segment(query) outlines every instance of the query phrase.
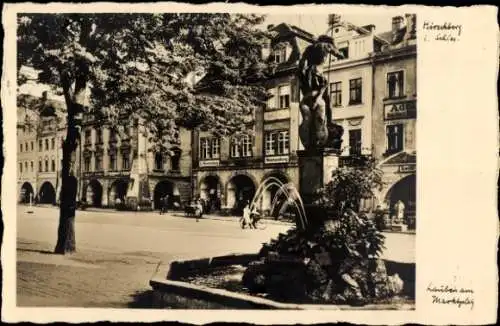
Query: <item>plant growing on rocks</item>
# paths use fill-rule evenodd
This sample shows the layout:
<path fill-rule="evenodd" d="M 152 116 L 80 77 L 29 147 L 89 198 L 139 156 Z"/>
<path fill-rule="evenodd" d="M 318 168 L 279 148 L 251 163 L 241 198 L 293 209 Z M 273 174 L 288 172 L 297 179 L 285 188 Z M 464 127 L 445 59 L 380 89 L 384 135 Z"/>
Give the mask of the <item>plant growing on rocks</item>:
<path fill-rule="evenodd" d="M 383 261 L 378 258 L 384 248 L 384 237 L 373 222 L 366 214 L 358 213 L 360 200 L 373 195 L 376 188 L 381 186 L 382 175 L 371 158 L 359 159 L 357 166 L 340 168 L 333 173 L 332 181 L 325 186 L 318 194 L 317 204 L 328 210 L 331 215 L 320 227 L 305 230 L 293 229 L 264 245 L 260 252 L 261 260 L 251 263 L 242 280 L 251 292 L 266 292 L 275 298 L 287 301 L 294 301 L 361 304 L 367 301 L 386 298 L 398 293 L 397 288 L 392 285 Z"/>

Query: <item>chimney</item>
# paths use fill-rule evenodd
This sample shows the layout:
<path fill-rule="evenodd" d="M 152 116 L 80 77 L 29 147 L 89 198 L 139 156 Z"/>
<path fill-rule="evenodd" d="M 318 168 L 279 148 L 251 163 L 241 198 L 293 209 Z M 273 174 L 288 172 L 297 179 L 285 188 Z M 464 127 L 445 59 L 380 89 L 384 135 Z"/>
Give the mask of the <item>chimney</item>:
<path fill-rule="evenodd" d="M 398 43 L 402 40 L 402 38 L 404 35 L 401 30 L 404 28 L 404 18 L 401 16 L 396 16 L 392 18 L 392 31 L 391 29 L 392 35 L 392 42 L 393 44 Z"/>
<path fill-rule="evenodd" d="M 407 34 L 408 34 L 407 38 L 410 39 L 415 39 L 416 37 L 416 14 L 405 14 L 407 30 Z"/>
<path fill-rule="evenodd" d="M 341 16 L 337 14 L 329 14 L 328 17 L 328 22 L 327 22 L 330 27 L 340 24 L 341 20 Z"/>

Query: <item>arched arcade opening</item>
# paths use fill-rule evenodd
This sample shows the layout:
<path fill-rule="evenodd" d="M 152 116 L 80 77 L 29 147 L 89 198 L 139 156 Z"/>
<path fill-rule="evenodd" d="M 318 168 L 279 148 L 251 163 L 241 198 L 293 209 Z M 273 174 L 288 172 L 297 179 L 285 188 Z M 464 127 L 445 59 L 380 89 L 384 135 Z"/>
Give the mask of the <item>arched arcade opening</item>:
<path fill-rule="evenodd" d="M 56 200 L 56 194 L 54 186 L 49 182 L 47 181 L 41 185 L 38 198 L 39 203 L 44 204 L 55 204 Z"/>
<path fill-rule="evenodd" d="M 127 195 L 128 184 L 127 180 L 123 179 L 118 179 L 113 182 L 110 187 L 108 193 L 108 201 L 109 205 L 115 207 L 118 202 L 123 203 L 125 203 L 126 193 Z"/>
<path fill-rule="evenodd" d="M 287 193 L 288 187 L 283 187 L 291 181 L 288 178 L 285 174 L 278 172 L 274 172 L 263 178 L 262 183 L 262 187 L 263 187 L 260 201 L 257 205 L 265 215 L 276 217 L 280 214 L 280 209 L 287 200 Z"/>
<path fill-rule="evenodd" d="M 237 175 L 229 180 L 227 187 L 227 206 L 231 208 L 234 214 L 241 215 L 245 206 L 247 202 L 251 202 L 254 196 L 256 191 L 256 187 L 254 183 L 250 177 L 246 175 Z"/>
<path fill-rule="evenodd" d="M 210 213 L 212 211 L 217 211 L 221 209 L 221 203 L 222 185 L 219 177 L 212 175 L 208 175 L 201 181 L 200 186 L 200 196 L 206 203 L 205 207 L 206 213 Z"/>
<path fill-rule="evenodd" d="M 97 180 L 93 180 L 88 183 L 88 184 L 86 188 L 86 194 L 85 198 L 88 205 L 90 206 L 97 207 L 101 207 L 102 205 L 102 197 L 103 189 L 101 184 Z"/>
<path fill-rule="evenodd" d="M 415 219 L 416 213 L 416 175 L 412 174 L 403 178 L 394 184 L 389 190 L 386 196 L 386 201 L 389 205 L 389 208 L 392 216 L 396 215 L 395 207 L 397 202 L 400 201 L 404 204 L 404 218 L 409 222 Z"/>
<path fill-rule="evenodd" d="M 20 192 L 20 198 L 19 202 L 22 203 L 30 203 L 30 198 L 33 202 L 34 198 L 34 191 L 32 186 L 29 182 L 25 182 L 22 186 Z"/>
<path fill-rule="evenodd" d="M 164 180 L 157 183 L 155 187 L 153 196 L 154 206 L 155 209 L 160 209 L 164 204 L 164 199 L 168 194 L 167 203 L 167 208 L 171 209 L 175 207 L 174 203 L 180 203 L 180 193 L 176 185 L 172 181 Z"/>

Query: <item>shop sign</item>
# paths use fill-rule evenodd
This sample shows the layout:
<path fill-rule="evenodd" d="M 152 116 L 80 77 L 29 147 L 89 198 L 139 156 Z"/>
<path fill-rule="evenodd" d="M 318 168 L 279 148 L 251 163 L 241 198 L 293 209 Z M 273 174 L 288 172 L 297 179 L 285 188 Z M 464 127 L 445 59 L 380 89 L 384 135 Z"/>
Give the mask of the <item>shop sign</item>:
<path fill-rule="evenodd" d="M 220 165 L 220 161 L 218 160 L 202 160 L 204 161 L 200 161 L 199 164 L 200 167 L 218 167 Z"/>
<path fill-rule="evenodd" d="M 289 163 L 289 156 L 287 155 L 284 156 L 269 156 L 265 157 L 265 163 L 268 164 Z"/>
<path fill-rule="evenodd" d="M 411 172 L 415 172 L 416 170 L 416 165 L 412 164 L 413 165 L 400 165 L 399 168 L 399 172 L 406 173 Z"/>
<path fill-rule="evenodd" d="M 407 102 L 402 102 L 390 104 L 386 104 L 384 107 L 384 116 L 385 120 L 401 119 L 416 118 L 416 101 L 405 101 Z"/>

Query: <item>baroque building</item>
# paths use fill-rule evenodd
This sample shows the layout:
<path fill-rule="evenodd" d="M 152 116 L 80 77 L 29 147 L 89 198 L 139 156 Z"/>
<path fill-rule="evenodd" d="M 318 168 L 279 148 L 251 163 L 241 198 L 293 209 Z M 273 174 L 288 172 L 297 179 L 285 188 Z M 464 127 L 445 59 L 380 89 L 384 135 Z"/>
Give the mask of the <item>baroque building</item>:
<path fill-rule="evenodd" d="M 271 25 L 267 28 L 278 35 L 268 43 L 263 50 L 264 59 L 276 63 L 276 70 L 273 77 L 265 81 L 265 85 L 270 95 L 267 105 L 255 111 L 253 121 L 249 129 L 253 130 L 252 136 L 243 136 L 244 139 L 216 138 L 207 132 L 196 132 L 193 141 L 193 171 L 196 182 L 195 193 L 209 203 L 210 210 L 220 210 L 239 215 L 246 202 L 252 200 L 260 185 L 265 188 L 259 207 L 265 211 L 270 209 L 272 198 L 279 188 L 277 184 L 284 183 L 298 184 L 298 164 L 297 151 L 302 147 L 298 135 L 298 128 L 300 120 L 299 105 L 299 91 L 296 76 L 296 71 L 301 53 L 314 39 L 313 35 L 295 26 L 283 23 L 276 26 Z"/>
<path fill-rule="evenodd" d="M 403 16 L 392 17 L 392 30 L 382 35 L 389 43 L 373 54 L 374 82 L 372 131 L 373 143 L 373 154 L 380 162 L 380 167 L 384 173 L 384 186 L 378 197 L 378 201 L 389 210 L 391 216 L 395 215 L 394 205 L 400 200 L 405 206 L 405 223 L 415 228 L 416 204 L 416 157 L 417 73 L 416 18 L 414 14 L 407 14 Z"/>
<path fill-rule="evenodd" d="M 173 155 L 151 151 L 153 147 L 148 141 L 147 132 L 137 123 L 133 124 L 121 131 L 111 128 L 108 121 L 85 115 L 81 133 L 80 143 L 77 149 L 76 167 L 78 182 L 78 200 L 94 207 L 114 207 L 119 201 L 131 209 L 152 209 L 160 206 L 160 199 L 169 194 L 169 205 L 173 206 L 175 201 L 181 203 L 190 199 L 192 191 L 190 187 L 191 163 L 191 131 L 180 130 L 181 145 L 173 149 Z M 18 186 L 19 202 L 27 203 L 31 199 L 39 203 L 57 204 L 60 187 L 60 168 L 62 156 L 62 144 L 66 131 L 65 117 L 63 111 L 64 103 L 53 100 L 43 101 L 43 110 L 39 110 L 40 104 L 39 99 L 26 95 L 21 95 L 24 105 L 18 105 L 18 123 L 17 127 L 18 147 Z"/>

